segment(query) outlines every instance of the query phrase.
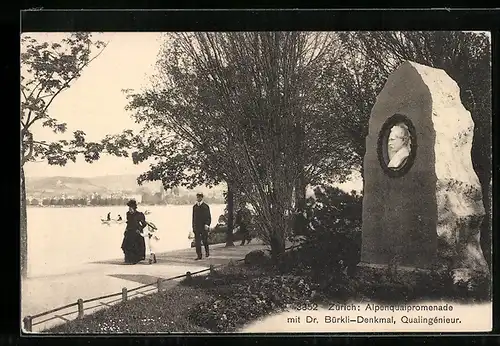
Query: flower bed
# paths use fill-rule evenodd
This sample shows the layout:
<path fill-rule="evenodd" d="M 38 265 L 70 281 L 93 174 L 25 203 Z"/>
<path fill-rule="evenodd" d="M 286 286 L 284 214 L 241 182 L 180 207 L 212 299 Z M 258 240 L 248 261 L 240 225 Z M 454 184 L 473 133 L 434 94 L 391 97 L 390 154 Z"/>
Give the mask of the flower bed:
<path fill-rule="evenodd" d="M 265 272 L 260 268 L 249 268 L 243 265 L 239 265 L 228 269 L 220 274 L 205 278 L 195 278 L 190 282 L 182 283 L 191 287 L 203 287 L 211 292 L 211 298 L 197 305 L 197 308 L 190 311 L 189 318 L 194 324 L 216 332 L 233 332 L 247 323 L 273 312 L 281 311 L 313 299 L 315 294 L 314 286 L 310 285 L 303 277 L 292 275 L 282 275 L 277 272 Z"/>

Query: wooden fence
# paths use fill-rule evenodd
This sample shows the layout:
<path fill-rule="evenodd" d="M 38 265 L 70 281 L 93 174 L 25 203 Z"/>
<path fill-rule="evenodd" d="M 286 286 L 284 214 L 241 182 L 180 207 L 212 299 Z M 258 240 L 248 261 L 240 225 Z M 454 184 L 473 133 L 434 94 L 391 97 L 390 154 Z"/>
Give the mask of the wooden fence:
<path fill-rule="evenodd" d="M 35 315 L 24 317 L 23 322 L 25 331 L 32 332 L 33 326 L 60 317 L 58 316 L 35 323 L 34 320 L 62 310 L 77 306 L 78 308 L 77 314 L 77 319 L 80 319 L 84 317 L 84 304 L 94 302 L 100 300 L 121 296 L 121 298 L 113 302 L 120 301 L 125 302 L 130 298 L 129 293 L 137 291 L 144 288 L 149 287 L 159 292 L 161 291 L 161 283 L 183 278 L 189 279 L 195 275 L 207 272 L 214 273 L 216 268 L 218 268 L 235 263 L 244 261 L 244 257 L 243 259 L 234 260 L 230 260 L 228 264 L 221 264 L 216 266 L 212 265 L 208 268 L 194 272 L 187 272 L 184 274 L 164 279 L 158 278 L 157 282 L 143 285 L 130 289 L 124 287 L 121 292 L 101 296 L 84 300 L 80 298 L 76 302 L 49 310 Z M 300 246 L 302 244 L 290 246 L 284 250 L 287 251 Z"/>

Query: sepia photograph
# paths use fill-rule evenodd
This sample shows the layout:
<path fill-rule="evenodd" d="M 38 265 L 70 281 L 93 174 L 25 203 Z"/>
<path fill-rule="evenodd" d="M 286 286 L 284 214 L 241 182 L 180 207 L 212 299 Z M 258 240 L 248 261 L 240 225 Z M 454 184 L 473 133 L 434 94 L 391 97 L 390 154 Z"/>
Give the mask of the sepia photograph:
<path fill-rule="evenodd" d="M 491 34 L 484 31 L 287 31 L 79 32 L 22 32 L 20 52 L 20 199 L 21 332 L 40 335 L 163 333 L 255 333 L 486 332 L 492 330 L 492 147 Z"/>

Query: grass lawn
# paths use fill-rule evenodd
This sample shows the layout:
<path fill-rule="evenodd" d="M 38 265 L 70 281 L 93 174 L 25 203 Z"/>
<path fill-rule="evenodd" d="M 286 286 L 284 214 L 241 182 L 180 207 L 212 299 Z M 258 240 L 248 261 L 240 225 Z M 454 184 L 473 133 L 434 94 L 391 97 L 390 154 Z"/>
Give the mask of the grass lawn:
<path fill-rule="evenodd" d="M 118 333 L 235 332 L 249 323 L 269 314 L 291 309 L 308 301 L 327 305 L 333 302 L 341 302 L 350 300 L 388 302 L 405 302 L 429 299 L 445 299 L 455 301 L 472 301 L 476 302 L 489 300 L 488 284 L 478 288 L 474 294 L 460 287 L 454 288 L 448 276 L 435 274 L 429 275 L 402 274 L 394 275 L 387 272 L 365 270 L 360 272 L 345 266 L 330 255 L 318 259 L 318 247 L 305 247 L 286 254 L 277 266 L 267 262 L 256 267 L 243 264 L 219 268 L 214 275 L 195 276 L 189 281 L 185 280 L 168 290 L 131 300 L 97 312 L 82 319 L 69 322 L 46 331 L 48 333 Z"/>
<path fill-rule="evenodd" d="M 60 333 L 69 334 L 90 333 L 94 334 L 125 333 L 139 333 L 178 332 L 197 333 L 209 332 L 207 329 L 200 327 L 189 321 L 186 314 L 199 303 L 210 297 L 203 289 L 199 289 L 178 285 L 168 290 L 133 299 L 123 303 L 119 303 L 108 308 L 100 310 L 79 320 L 74 320 L 44 331 L 46 333 Z"/>

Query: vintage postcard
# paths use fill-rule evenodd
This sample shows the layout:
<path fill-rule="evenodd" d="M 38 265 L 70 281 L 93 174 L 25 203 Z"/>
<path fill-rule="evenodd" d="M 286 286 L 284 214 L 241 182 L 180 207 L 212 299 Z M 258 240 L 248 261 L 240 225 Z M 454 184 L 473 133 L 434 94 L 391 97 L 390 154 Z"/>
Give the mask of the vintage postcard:
<path fill-rule="evenodd" d="M 313 31 L 196 32 L 23 32 L 21 36 L 21 168 L 21 327 L 25 334 L 205 333 L 486 332 L 492 330 L 491 151 L 491 40 L 489 32 L 458 31 Z"/>

